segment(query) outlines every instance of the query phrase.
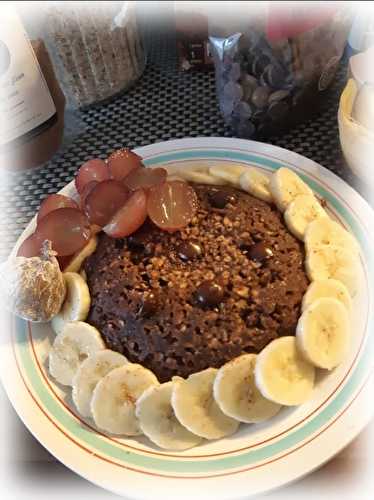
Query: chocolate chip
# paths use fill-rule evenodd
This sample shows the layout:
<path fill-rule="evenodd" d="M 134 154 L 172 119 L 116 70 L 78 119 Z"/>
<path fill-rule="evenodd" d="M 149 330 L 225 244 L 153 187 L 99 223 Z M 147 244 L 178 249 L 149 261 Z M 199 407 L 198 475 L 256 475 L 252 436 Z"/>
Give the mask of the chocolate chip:
<path fill-rule="evenodd" d="M 255 58 L 252 65 L 252 73 L 255 75 L 259 76 L 269 64 L 270 60 L 267 56 L 263 55 L 259 55 L 261 56 Z"/>
<path fill-rule="evenodd" d="M 266 107 L 268 103 L 268 99 L 269 97 L 270 91 L 268 87 L 263 86 L 261 87 L 257 87 L 254 91 L 251 97 L 251 101 L 257 108 L 262 109 Z"/>
<path fill-rule="evenodd" d="M 124 248 L 124 239 L 122 238 L 120 239 L 116 239 L 114 243 L 115 248 L 120 250 Z"/>
<path fill-rule="evenodd" d="M 131 262 L 135 265 L 139 265 L 143 260 L 143 258 L 141 254 L 137 253 L 133 253 L 130 257 L 131 258 Z"/>
<path fill-rule="evenodd" d="M 212 207 L 219 209 L 224 209 L 228 203 L 234 203 L 235 201 L 235 197 L 231 194 L 224 191 L 216 191 L 210 195 L 209 200 L 210 203 Z"/>
<path fill-rule="evenodd" d="M 224 292 L 223 288 L 219 284 L 215 282 L 210 280 L 206 280 L 200 284 L 196 291 L 196 299 L 199 304 L 203 307 L 216 307 L 222 300 L 224 296 Z"/>
<path fill-rule="evenodd" d="M 146 294 L 142 297 L 142 301 L 137 315 L 147 318 L 151 316 L 156 312 L 158 304 L 157 305 L 157 300 L 153 292 Z"/>
<path fill-rule="evenodd" d="M 270 106 L 268 110 L 268 116 L 274 121 L 278 121 L 285 117 L 287 114 L 289 110 L 289 108 L 288 104 L 284 101 L 279 101 L 277 102 L 273 102 Z"/>
<path fill-rule="evenodd" d="M 285 72 L 280 65 L 269 64 L 264 70 L 263 74 L 261 78 L 262 82 L 274 88 L 278 88 L 282 86 L 286 77 Z"/>
<path fill-rule="evenodd" d="M 178 246 L 177 251 L 178 257 L 183 261 L 187 262 L 195 259 L 199 257 L 202 253 L 201 248 L 198 244 L 191 242 L 183 242 Z"/>
<path fill-rule="evenodd" d="M 140 252 L 144 250 L 145 246 L 143 242 L 140 237 L 135 234 L 134 235 L 130 235 L 127 239 L 127 245 L 129 249 L 129 250 L 133 251 Z"/>
<path fill-rule="evenodd" d="M 263 122 L 266 118 L 266 114 L 265 111 L 261 110 L 258 110 L 254 112 L 251 118 L 252 121 L 256 126 Z"/>
<path fill-rule="evenodd" d="M 168 285 L 168 281 L 162 278 L 159 278 L 158 281 L 160 286 L 163 287 L 167 286 Z"/>
<path fill-rule="evenodd" d="M 273 256 L 273 253 L 271 249 L 267 247 L 266 246 L 263 242 L 259 242 L 252 245 L 248 248 L 246 254 L 248 258 L 256 262 L 260 262 L 261 263 Z"/>
<path fill-rule="evenodd" d="M 243 242 L 242 242 L 238 244 L 239 248 L 242 252 L 246 256 L 253 245 L 249 243 Z"/>
<path fill-rule="evenodd" d="M 277 102 L 282 100 L 288 98 L 290 95 L 289 91 L 285 90 L 280 90 L 273 92 L 269 97 L 269 101 L 268 99 L 269 104 L 272 104 L 273 102 Z"/>

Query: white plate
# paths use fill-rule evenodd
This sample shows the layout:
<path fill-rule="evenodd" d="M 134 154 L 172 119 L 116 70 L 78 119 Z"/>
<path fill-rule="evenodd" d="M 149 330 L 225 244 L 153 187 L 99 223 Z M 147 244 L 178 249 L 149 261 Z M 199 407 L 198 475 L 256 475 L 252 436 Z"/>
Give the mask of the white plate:
<path fill-rule="evenodd" d="M 193 498 L 224 500 L 246 498 L 279 487 L 297 479 L 323 464 L 350 442 L 368 422 L 370 415 L 369 394 L 373 392 L 373 379 L 370 375 L 374 366 L 373 329 L 373 316 L 374 278 L 373 267 L 374 243 L 373 212 L 357 193 L 329 171 L 304 157 L 270 145 L 243 140 L 216 138 L 202 138 L 173 141 L 147 146 L 137 150 L 148 166 L 172 163 L 183 167 L 197 163 L 233 161 L 253 165 L 270 173 L 282 165 L 290 166 L 301 175 L 317 194 L 326 199 L 330 213 L 341 221 L 360 241 L 362 249 L 362 287 L 354 302 L 352 348 L 345 362 L 331 373 L 320 374 L 313 398 L 306 404 L 294 409 L 285 409 L 275 418 L 264 424 L 241 427 L 239 432 L 227 439 L 211 442 L 182 453 L 169 453 L 155 448 L 145 439 L 118 439 L 96 431 L 92 423 L 81 420 L 71 402 L 69 391 L 65 391 L 51 380 L 46 369 L 46 359 L 53 334 L 48 326 L 43 327 L 16 320 L 11 321 L 11 341 L 4 346 L 1 366 L 4 386 L 16 410 L 35 437 L 59 460 L 77 473 L 94 483 L 128 498 L 147 500 L 189 500 Z M 71 183 L 62 192 L 73 194 L 74 187 Z M 20 240 L 30 233 L 33 227 L 32 222 Z"/>

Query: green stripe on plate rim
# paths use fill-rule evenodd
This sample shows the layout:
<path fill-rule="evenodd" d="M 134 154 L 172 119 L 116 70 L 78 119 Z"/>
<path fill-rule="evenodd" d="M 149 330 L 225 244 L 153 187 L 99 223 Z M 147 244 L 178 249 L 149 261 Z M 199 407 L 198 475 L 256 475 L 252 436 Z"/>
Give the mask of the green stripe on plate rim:
<path fill-rule="evenodd" d="M 362 354 L 351 376 L 332 401 L 315 416 L 299 428 L 280 438 L 276 441 L 257 449 L 250 450 L 234 456 L 215 457 L 202 460 L 196 459 L 192 461 L 180 459 L 171 459 L 167 457 L 156 457 L 142 454 L 132 450 L 122 448 L 115 444 L 104 440 L 97 434 L 84 427 L 54 399 L 37 370 L 32 357 L 31 349 L 27 337 L 27 322 L 17 318 L 16 325 L 16 348 L 25 374 L 34 391 L 51 417 L 66 431 L 93 450 L 113 459 L 124 465 L 135 466 L 146 470 L 171 473 L 186 473 L 198 474 L 223 471 L 240 468 L 269 459 L 286 451 L 300 444 L 323 427 L 344 408 L 363 383 L 371 365 L 374 354 L 374 344 L 372 334 L 367 340 Z M 259 156 L 229 151 L 217 151 L 187 151 L 165 155 L 161 155 L 147 160 L 147 164 L 158 164 L 166 161 L 183 160 L 194 158 L 214 158 L 221 157 L 227 159 L 254 162 L 274 170 L 280 166 L 277 162 Z M 362 229 L 353 217 L 337 198 L 307 176 L 303 175 L 304 180 L 317 192 L 327 200 L 348 223 L 363 246 L 369 269 L 369 276 L 374 276 L 368 246 L 368 242 Z M 372 330 L 374 323 L 373 312 L 369 314 L 368 331 Z"/>

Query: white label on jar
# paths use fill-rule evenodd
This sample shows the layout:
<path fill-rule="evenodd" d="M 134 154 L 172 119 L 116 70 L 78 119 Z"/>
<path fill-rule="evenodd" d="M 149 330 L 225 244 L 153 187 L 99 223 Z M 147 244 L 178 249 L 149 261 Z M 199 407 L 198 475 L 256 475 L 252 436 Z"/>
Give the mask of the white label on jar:
<path fill-rule="evenodd" d="M 22 25 L 17 16 L 8 10 L 1 15 L 0 24 L 0 146 L 19 138 L 41 125 L 49 119 L 57 112 L 52 98 L 36 57 Z"/>

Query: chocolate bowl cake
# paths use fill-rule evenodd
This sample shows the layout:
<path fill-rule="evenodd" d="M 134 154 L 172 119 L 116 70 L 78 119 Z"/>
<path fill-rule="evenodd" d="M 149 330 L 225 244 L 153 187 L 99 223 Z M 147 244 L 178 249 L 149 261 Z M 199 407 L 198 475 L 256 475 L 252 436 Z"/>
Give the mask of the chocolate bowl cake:
<path fill-rule="evenodd" d="M 272 340 L 281 336 L 294 335 L 300 312 L 301 301 L 309 283 L 304 268 L 304 247 L 287 229 L 277 208 L 246 193 L 227 186 L 194 185 L 199 201 L 198 211 L 190 224 L 180 231 L 170 233 L 163 231 L 148 221 L 138 231 L 127 238 L 114 239 L 101 233 L 96 251 L 86 261 L 84 265 L 91 296 L 91 308 L 87 321 L 100 331 L 108 348 L 124 354 L 130 361 L 139 363 L 153 371 L 162 383 L 175 375 L 184 377 L 209 367 L 219 367 L 228 361 L 244 353 L 258 353 Z"/>

